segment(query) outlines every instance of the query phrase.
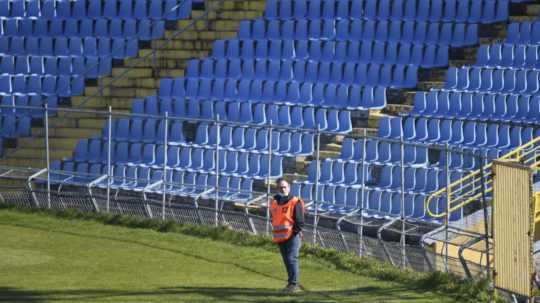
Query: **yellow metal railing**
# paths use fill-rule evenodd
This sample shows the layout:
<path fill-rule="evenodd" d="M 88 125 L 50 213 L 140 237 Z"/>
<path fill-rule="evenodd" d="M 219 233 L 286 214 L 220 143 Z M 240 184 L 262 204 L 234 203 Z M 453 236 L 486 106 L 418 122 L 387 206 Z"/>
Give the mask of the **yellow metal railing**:
<path fill-rule="evenodd" d="M 535 202 L 534 209 L 534 222 L 535 224 L 540 222 L 540 192 L 536 192 L 535 194 L 534 192 L 534 198 Z"/>
<path fill-rule="evenodd" d="M 425 207 L 427 214 L 434 218 L 442 218 L 447 216 L 447 211 L 450 214 L 478 200 L 482 197 L 482 180 L 484 183 L 484 194 L 492 192 L 491 162 L 483 167 L 484 177 L 481 176 L 482 169 L 477 170 L 462 178 L 451 183 L 446 187 L 432 193 L 425 201 Z M 538 137 L 506 154 L 499 159 L 504 160 L 516 160 L 537 169 L 540 165 L 540 137 Z M 448 206 L 448 210 L 440 212 L 433 211 L 430 205 L 439 198 L 445 198 L 449 196 Z M 535 221 L 540 222 L 540 213 L 535 217 Z"/>

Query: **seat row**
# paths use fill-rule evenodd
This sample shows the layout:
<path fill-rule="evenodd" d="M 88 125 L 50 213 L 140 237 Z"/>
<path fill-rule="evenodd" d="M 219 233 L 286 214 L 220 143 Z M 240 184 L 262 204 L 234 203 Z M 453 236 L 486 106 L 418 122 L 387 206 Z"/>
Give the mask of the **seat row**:
<path fill-rule="evenodd" d="M 23 55 L 17 56 L 5 55 L 0 58 L 0 70 L 2 74 L 32 74 L 43 75 L 47 74 L 52 75 L 70 75 L 74 74 L 83 75 L 89 78 L 96 78 L 100 76 L 110 74 L 112 70 L 112 60 L 110 57 L 70 56 L 37 56 L 33 55 L 29 56 Z"/>
<path fill-rule="evenodd" d="M 320 164 L 319 184 L 345 185 L 359 187 L 366 186 L 382 190 L 394 190 L 403 188 L 406 192 L 427 193 L 434 191 L 446 185 L 446 170 L 435 167 L 403 167 L 403 179 L 400 165 L 380 165 L 359 164 L 355 162 L 348 162 L 337 159 L 326 159 Z M 316 161 L 312 161 L 308 167 L 308 175 L 307 179 L 304 183 L 316 184 Z M 452 181 L 462 178 L 462 173 L 457 171 L 451 171 L 450 177 Z"/>
<path fill-rule="evenodd" d="M 412 167 L 404 168 L 403 174 L 404 178 L 402 180 L 402 171 L 401 166 L 370 166 L 364 182 L 357 184 L 345 184 L 337 182 L 331 182 L 336 178 L 342 178 L 343 173 L 338 171 L 338 176 L 334 176 L 332 171 L 328 171 L 324 174 L 327 181 L 318 183 L 322 185 L 347 186 L 355 188 L 361 188 L 381 191 L 394 192 L 401 192 L 403 187 L 404 193 L 415 193 L 424 194 L 432 192 L 446 186 L 447 182 L 447 176 L 445 170 L 437 168 Z M 451 182 L 461 179 L 465 174 L 458 171 L 450 171 L 449 178 Z M 315 180 L 307 180 L 300 183 L 306 184 L 315 185 Z"/>
<path fill-rule="evenodd" d="M 222 126 L 218 137 L 217 129 L 216 125 L 210 126 L 202 122 L 196 132 L 194 144 L 211 148 L 215 148 L 218 138 L 220 148 L 253 152 L 257 153 L 268 153 L 270 147 L 273 154 L 277 154 L 289 157 L 292 156 L 307 156 L 313 154 L 314 148 L 314 133 L 286 131 L 287 130 L 272 130 L 272 135 L 270 139 L 269 129 L 263 128 L 259 129 L 251 127 L 236 126 L 238 127 Z"/>
<path fill-rule="evenodd" d="M 253 80 L 189 78 L 180 77 L 173 79 L 164 79 L 160 80 L 159 97 L 180 97 L 242 101 L 280 102 L 292 104 L 299 103 L 351 109 L 385 108 L 386 104 L 386 87 L 376 86 L 346 85 L 348 84 L 301 83 L 294 81 Z"/>
<path fill-rule="evenodd" d="M 144 99 L 135 99 L 131 110 L 135 113 L 144 114 L 159 115 L 167 111 L 172 115 L 189 118 L 206 119 L 215 119 L 219 116 L 220 120 L 262 125 L 271 123 L 277 126 L 283 126 L 297 128 L 315 129 L 319 126 L 319 130 L 345 133 L 352 130 L 351 111 L 334 109 L 318 108 L 308 106 L 281 104 L 272 104 L 258 103 L 246 101 L 232 101 L 228 102 L 208 100 L 187 99 L 180 99 L 174 100 L 174 105 L 170 99 L 151 96 Z"/>
<path fill-rule="evenodd" d="M 498 94 L 486 92 L 472 93 L 474 92 L 458 92 L 435 90 L 428 92 L 417 92 L 414 101 L 414 107 L 410 115 L 438 118 L 454 118 L 471 120 L 512 122 L 513 123 L 523 123 L 540 124 L 540 97 L 520 94 L 506 94 L 502 93 Z"/>
<path fill-rule="evenodd" d="M 155 142 L 149 143 L 132 143 L 124 141 L 112 141 L 111 146 L 111 163 L 119 162 L 124 163 L 130 163 L 130 165 L 143 165 L 157 167 L 163 166 L 164 160 L 164 145 L 156 144 Z M 93 138 L 89 139 L 81 139 L 77 144 L 74 151 L 72 161 L 79 162 L 100 163 L 105 164 L 108 162 L 109 148 L 108 140 L 100 138 Z"/>
<path fill-rule="evenodd" d="M 352 161 L 378 164 L 393 163 L 400 163 L 402 158 L 401 148 L 401 144 L 397 142 L 392 142 L 373 139 L 360 139 L 344 138 L 340 155 L 340 159 L 346 161 Z M 416 166 L 423 165 L 428 165 L 428 150 L 427 146 L 404 144 L 403 161 L 405 165 L 412 165 Z"/>
<path fill-rule="evenodd" d="M 497 43 L 498 44 L 482 45 L 480 46 L 477 53 L 476 66 L 495 67 L 501 66 L 506 67 L 539 68 L 540 68 L 540 49 L 538 45 L 523 44 Z"/>
<path fill-rule="evenodd" d="M 174 195 L 191 197 L 195 198 L 200 196 L 204 198 L 211 199 L 215 198 L 216 194 L 221 200 L 228 200 L 236 202 L 247 202 L 252 199 L 253 183 L 253 179 L 248 177 L 221 175 L 217 179 L 215 174 L 196 172 L 192 172 L 174 171 L 171 177 L 171 181 L 166 183 L 166 192 Z M 163 187 L 157 187 L 152 190 L 158 193 L 162 193 Z"/>
<path fill-rule="evenodd" d="M 530 127 L 512 126 L 509 124 L 468 121 L 449 119 L 429 119 L 422 117 L 410 117 L 405 120 L 402 127 L 402 119 L 398 117 L 384 118 L 380 120 L 379 129 L 379 136 L 385 138 L 399 138 L 401 132 L 406 140 L 425 142 L 442 143 L 472 148 L 487 148 L 503 150 L 512 149 L 528 142 L 540 134 L 539 128 Z"/>
<path fill-rule="evenodd" d="M 478 24 L 471 24 L 452 22 L 394 21 L 352 20 L 272 20 L 256 19 L 258 20 L 241 21 L 237 38 L 244 39 L 275 39 L 304 40 L 309 39 L 338 40 L 342 41 L 351 40 L 355 41 L 364 40 L 442 44 L 458 47 L 474 45 L 478 43 Z"/>
<path fill-rule="evenodd" d="M 270 19 L 336 19 L 363 18 L 367 19 L 384 20 L 390 19 L 395 20 L 450 21 L 478 23 L 476 22 L 489 23 L 508 20 L 508 0 L 411 0 L 364 0 L 360 1 L 342 0 L 269 0 L 266 5 L 265 18 Z"/>
<path fill-rule="evenodd" d="M 125 38 L 131 38 L 145 40 L 157 39 L 164 36 L 165 29 L 165 25 L 164 21 L 141 20 L 131 19 L 54 19 L 50 20 L 40 19 L 18 19 L 11 18 L 7 19 L 0 19 L 0 35 L 8 36 L 61 37 L 102 37 Z"/>
<path fill-rule="evenodd" d="M 162 194 L 164 187 L 168 194 L 179 196 L 211 198 L 215 198 L 217 193 L 220 199 L 242 202 L 248 202 L 252 197 L 253 183 L 253 179 L 248 177 L 221 175 L 217 178 L 215 174 L 206 172 L 174 171 L 167 173 L 165 181 L 165 187 L 161 185 L 155 186 L 149 186 L 163 179 L 163 171 L 159 170 L 147 173 L 147 168 L 130 166 L 126 167 L 122 171 L 122 165 L 116 165 L 114 171 L 115 175 L 110 188 L 117 189 L 141 191 Z M 104 188 L 108 185 L 102 182 L 98 186 Z"/>
<path fill-rule="evenodd" d="M 84 77 L 77 75 L 63 75 L 57 76 L 47 75 L 43 76 L 39 75 L 0 75 L 0 93 L 6 94 L 19 93 L 27 94 L 28 93 L 50 95 L 57 95 L 63 97 L 67 97 L 75 95 L 81 95 L 84 91 Z"/>
<path fill-rule="evenodd" d="M 513 22 L 508 25 L 506 42 L 516 44 L 537 44 L 540 40 L 540 21 L 525 21 L 521 22 Z"/>
<path fill-rule="evenodd" d="M 450 67 L 447 74 L 447 79 L 445 83 L 445 89 L 454 90 L 474 91 L 497 92 L 517 93 L 528 94 L 536 94 L 540 89 L 540 70 L 517 68 L 511 68 L 469 67 L 460 67 L 462 68 Z"/>
<path fill-rule="evenodd" d="M 122 164 L 116 164 L 111 167 L 112 176 L 109 183 L 106 179 L 94 185 L 101 188 L 107 188 L 108 184 L 111 189 L 116 190 L 144 191 L 148 193 L 162 193 L 164 188 L 168 194 L 182 196 L 195 197 L 207 191 L 208 196 L 212 194 L 211 188 L 216 186 L 216 174 L 201 172 L 173 171 L 167 171 L 165 185 L 151 186 L 163 180 L 163 170 L 141 166 L 129 166 Z M 107 174 L 108 166 L 100 163 L 95 163 L 64 161 L 54 161 L 51 165 L 52 172 L 51 177 L 52 181 L 56 183 L 72 185 L 88 184 L 99 177 Z M 253 179 L 235 176 L 219 175 L 218 188 L 220 198 L 246 202 L 251 199 Z"/>
<path fill-rule="evenodd" d="M 35 107 L 44 108 L 44 104 L 47 103 L 49 111 L 49 115 L 53 115 L 56 114 L 56 109 L 58 106 L 58 96 L 28 95 L 5 95 L 0 97 L 0 105 L 2 105 L 0 112 L 3 114 L 13 114 L 21 116 L 30 116 L 34 118 L 44 118 L 44 110 L 33 109 L 27 108 L 20 108 L 23 107 Z"/>
<path fill-rule="evenodd" d="M 9 17 L 32 17 L 44 19 L 50 19 L 58 17 L 65 18 L 94 18 L 101 17 L 116 18 L 118 17 L 144 19 L 162 19 L 173 20 L 184 19 L 190 16 L 192 3 L 191 0 L 114 0 L 100 1 L 96 0 L 90 1 L 48 0 L 0 0 L 0 16 Z"/>
<path fill-rule="evenodd" d="M 165 139 L 165 119 L 141 118 L 121 118 L 121 119 L 112 119 L 111 137 L 116 141 L 143 142 L 148 143 L 163 143 Z M 180 121 L 168 121 L 167 143 L 171 145 L 177 145 L 186 141 L 183 132 L 183 123 Z M 102 137 L 107 139 L 109 135 L 109 128 L 108 122 L 105 122 L 102 132 Z"/>
<path fill-rule="evenodd" d="M 167 146 L 166 152 L 164 145 L 149 143 L 114 142 L 111 146 L 111 163 L 157 168 L 161 168 L 165 165 L 171 169 L 198 172 L 210 172 L 218 170 L 223 174 L 242 176 L 250 176 L 256 178 L 265 178 L 269 172 L 273 178 L 281 176 L 283 158 L 278 155 L 269 156 L 265 154 L 223 149 L 218 152 L 219 160 L 216 156 L 216 149 L 190 146 Z M 108 142 L 98 139 L 80 140 L 74 152 L 73 161 L 77 162 L 100 163 L 105 164 L 108 160 Z"/>
<path fill-rule="evenodd" d="M 53 56 L 87 56 L 98 57 L 108 56 L 117 59 L 122 59 L 126 57 L 133 57 L 137 55 L 138 51 L 138 40 L 134 39 L 113 38 L 79 37 L 12 37 L 0 36 L 0 54 L 13 55 L 30 55 Z"/>
<path fill-rule="evenodd" d="M 277 81 L 281 80 L 286 81 L 292 80 L 300 82 L 375 85 L 398 88 L 415 87 L 417 83 L 417 75 L 418 67 L 413 65 L 360 63 L 346 62 L 320 62 L 308 60 L 294 60 L 284 59 L 280 60 L 266 59 L 204 59 L 202 60 L 189 60 L 186 72 L 186 78 L 212 78 L 217 79 L 221 78 L 244 79 L 272 80 Z"/>
<path fill-rule="evenodd" d="M 411 64 L 426 67 L 443 67 L 448 65 L 449 50 L 447 45 L 402 42 L 376 41 L 369 40 L 359 41 L 306 40 L 232 39 L 215 41 L 212 50 L 212 57 L 220 59 L 227 58 L 258 59 L 289 59 L 321 61 L 360 62 L 366 63 Z"/>
<path fill-rule="evenodd" d="M 449 167 L 453 170 L 471 170 L 476 169 L 482 164 L 482 159 L 479 157 L 467 152 L 467 150 L 454 150 L 450 152 L 450 158 L 446 159 L 447 155 L 443 152 L 439 152 L 438 158 L 433 157 L 428 157 L 429 153 L 429 149 L 424 146 L 406 144 L 404 148 L 405 152 L 404 163 L 408 166 L 418 167 L 419 166 L 435 166 L 443 168 L 449 161 Z M 369 142 L 374 141 L 371 139 L 356 139 L 346 138 L 343 142 L 340 155 L 340 159 L 347 162 L 383 164 L 388 163 L 393 163 L 398 164 L 401 157 L 398 149 L 387 144 L 383 145 L 384 149 L 370 147 Z M 374 162 L 368 162 L 369 158 L 379 160 Z M 493 151 L 488 156 L 495 155 Z M 371 142 L 371 146 L 375 145 Z M 366 151 L 364 156 L 364 149 Z M 386 161 L 381 161 L 383 159 Z"/>
<path fill-rule="evenodd" d="M 17 116 L 9 113 L 0 115 L 0 137 L 5 138 L 16 138 L 24 136 L 29 136 L 31 133 L 31 117 L 27 116 Z"/>
<path fill-rule="evenodd" d="M 361 163 L 353 161 L 344 161 L 337 159 L 326 159 L 321 161 L 319 169 L 319 184 L 327 184 L 358 185 L 363 185 L 367 179 L 368 181 L 369 165 L 366 163 Z M 307 183 L 314 183 L 317 179 L 317 161 L 311 161 L 307 168 Z"/>
<path fill-rule="evenodd" d="M 362 214 L 364 217 L 380 219 L 390 219 L 401 215 L 401 200 L 402 194 L 399 192 L 383 191 L 367 188 L 361 189 L 352 187 L 336 185 L 324 185 L 319 187 L 318 204 L 317 203 L 319 213 L 323 212 L 332 215 L 344 215 L 362 209 Z M 408 220 L 415 219 L 435 221 L 426 214 L 425 203 L 426 195 L 421 193 L 403 193 L 404 200 L 403 204 L 405 208 L 403 212 Z M 293 183 L 292 190 L 293 194 L 300 196 L 305 200 L 313 202 L 315 198 L 315 190 L 313 184 Z M 434 207 L 433 211 L 438 212 L 443 212 L 446 206 L 444 200 L 437 203 L 431 203 Z M 464 215 L 457 211 L 452 213 L 450 220 L 452 221 L 460 219 Z M 316 205 L 312 204 L 307 207 L 309 211 L 313 212 Z"/>

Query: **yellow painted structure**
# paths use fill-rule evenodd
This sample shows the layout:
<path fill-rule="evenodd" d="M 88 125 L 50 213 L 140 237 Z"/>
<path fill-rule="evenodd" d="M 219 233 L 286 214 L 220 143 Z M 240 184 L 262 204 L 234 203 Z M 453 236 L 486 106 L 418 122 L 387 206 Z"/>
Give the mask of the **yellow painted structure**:
<path fill-rule="evenodd" d="M 492 212 L 493 219 L 494 265 L 494 283 L 496 288 L 503 289 L 522 296 L 531 297 L 534 274 L 533 261 L 534 209 L 535 205 L 532 192 L 532 176 L 530 167 L 518 163 L 514 161 L 493 161 L 493 192 L 494 200 Z"/>

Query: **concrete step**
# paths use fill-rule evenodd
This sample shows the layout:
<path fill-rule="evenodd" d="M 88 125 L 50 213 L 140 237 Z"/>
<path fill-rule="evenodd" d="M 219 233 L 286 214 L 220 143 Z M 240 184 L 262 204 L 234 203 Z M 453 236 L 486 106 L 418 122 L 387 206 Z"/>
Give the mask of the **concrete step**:
<path fill-rule="evenodd" d="M 116 88 L 106 87 L 100 90 L 98 87 L 86 87 L 84 94 L 86 96 L 92 96 L 92 97 L 96 96 L 110 97 L 137 98 L 149 96 L 157 94 L 155 89 L 141 88 L 136 87 L 128 88 L 122 87 L 124 88 Z"/>
<path fill-rule="evenodd" d="M 353 128 L 353 129 L 350 134 L 350 135 L 355 136 L 363 136 L 365 131 L 368 136 L 376 136 L 377 134 L 378 125 L 375 125 L 375 127 L 361 128 Z M 378 119 L 377 120 L 378 122 Z"/>
<path fill-rule="evenodd" d="M 138 59 L 126 59 L 126 66 L 140 67 L 144 67 L 146 68 L 154 66 L 156 70 L 163 69 L 183 69 L 187 66 L 184 60 L 180 60 L 167 58 L 156 57 L 155 59 L 150 56 L 150 57 Z M 198 51 L 197 55 L 188 59 L 198 58 L 202 58 L 209 54 L 209 50 L 204 51 Z"/>
<path fill-rule="evenodd" d="M 98 81 L 97 86 L 111 86 L 115 88 L 132 88 L 134 87 L 146 89 L 154 89 L 158 87 L 159 83 L 159 79 L 158 79 L 151 76 L 147 77 L 143 77 L 135 79 L 123 78 L 102 77 Z"/>
<path fill-rule="evenodd" d="M 406 91 L 408 92 L 404 92 L 405 100 L 404 104 L 408 104 L 413 105 L 414 103 L 414 97 L 417 91 Z"/>
<path fill-rule="evenodd" d="M 52 118 L 49 122 L 49 126 L 55 128 L 64 128 L 68 127 L 75 128 L 99 128 L 103 126 L 105 119 L 93 118 Z"/>
<path fill-rule="evenodd" d="M 73 107 L 83 107 L 86 109 L 99 110 L 103 109 L 106 110 L 109 105 L 113 107 L 113 111 L 116 111 L 122 109 L 130 111 L 132 103 L 135 98 L 131 97 L 92 97 L 90 98 L 82 96 L 84 97 L 73 97 L 71 101 Z"/>
<path fill-rule="evenodd" d="M 121 76 L 125 78 L 131 79 L 144 78 L 149 78 L 153 77 L 152 68 L 148 67 L 116 67 L 112 69 L 112 77 L 116 78 Z M 129 60 L 136 60 L 134 59 L 133 59 L 126 60 L 126 64 L 127 63 L 131 62 Z M 109 77 L 104 77 L 107 78 Z"/>
<path fill-rule="evenodd" d="M 19 167 L 43 168 L 47 167 L 46 166 L 46 161 L 44 157 L 44 159 L 26 158 L 11 158 L 7 157 L 9 158 L 0 159 L 0 165 L 14 166 Z"/>
<path fill-rule="evenodd" d="M 377 130 L 378 129 L 379 121 L 380 117 L 386 116 L 388 116 L 380 111 L 370 111 L 370 114 L 368 119 L 368 123 L 367 127 L 359 128 L 353 128 L 353 133 L 357 130 L 361 130 L 361 133 L 354 133 L 358 135 L 360 135 L 364 134 L 363 133 L 364 129 L 369 130 L 369 129 L 373 129 Z"/>
<path fill-rule="evenodd" d="M 88 118 L 88 119 L 92 118 L 105 119 L 106 116 L 107 118 L 107 114 L 105 113 L 80 112 L 76 112 L 58 111 L 57 116 L 55 117 L 70 118 Z M 113 109 L 116 112 L 124 112 L 128 113 L 130 111 Z M 104 107 L 103 106 L 102 111 L 108 111 L 108 107 Z M 88 110 L 94 111 L 97 110 L 92 108 Z"/>
<path fill-rule="evenodd" d="M 156 70 L 156 77 L 157 79 L 166 78 L 170 78 L 181 77 L 185 75 L 185 70 L 184 68 L 174 69 L 170 69 L 164 68 L 162 69 L 160 68 Z M 159 87 L 159 85 L 155 86 L 158 87 Z"/>
<path fill-rule="evenodd" d="M 170 39 L 190 41 L 203 40 L 210 41 L 218 39 L 223 39 L 235 37 L 237 34 L 237 29 L 232 30 L 228 31 L 213 31 L 210 29 L 203 29 L 205 30 L 193 31 L 187 31 L 180 34 L 171 31 L 167 31 L 164 35 L 165 39 Z"/>
<path fill-rule="evenodd" d="M 148 56 L 144 58 L 151 59 L 155 53 L 155 58 L 160 58 L 160 60 L 165 59 L 182 60 L 186 60 L 196 58 L 201 58 L 209 55 L 209 50 L 195 50 L 197 51 L 189 50 L 158 50 L 154 52 L 148 49 L 149 50 L 142 50 L 139 52 L 141 57 Z M 211 38 L 212 42 L 218 38 Z"/>
<path fill-rule="evenodd" d="M 389 104 L 385 109 L 384 113 L 387 114 L 393 115 L 397 115 L 400 113 L 409 112 L 412 108 L 414 106 L 407 104 Z"/>
<path fill-rule="evenodd" d="M 526 13 L 528 16 L 537 18 L 540 14 L 540 4 L 536 3 L 537 4 L 527 4 L 526 9 Z"/>
<path fill-rule="evenodd" d="M 339 157 L 340 153 L 339 151 L 327 150 L 321 150 L 320 153 L 320 157 L 321 159 L 330 158 L 334 158 Z"/>
<path fill-rule="evenodd" d="M 17 146 L 23 148 L 45 148 L 45 140 L 42 136 L 41 138 L 20 138 L 17 142 Z M 56 138 L 54 137 L 49 139 L 49 145 L 53 148 L 65 147 L 64 149 L 71 146 L 75 147 L 77 143 L 81 139 L 77 138 Z"/>
<path fill-rule="evenodd" d="M 169 40 L 163 39 L 158 39 L 156 40 L 152 40 L 150 44 L 152 49 L 156 49 L 179 50 L 190 50 L 194 51 L 203 50 L 210 50 L 213 43 L 209 41 L 184 40 L 176 39 Z"/>
<path fill-rule="evenodd" d="M 258 18 L 258 17 L 262 16 L 261 11 L 256 10 L 252 10 L 238 11 L 234 10 L 236 11 L 226 11 L 220 12 L 217 14 L 217 18 L 222 19 L 232 20 L 239 21 Z"/>
<path fill-rule="evenodd" d="M 476 60 L 451 60 L 449 66 L 452 67 L 460 67 L 474 65 L 474 62 L 475 64 Z M 447 72 L 447 70 L 444 71 Z M 446 73 L 445 74 L 446 76 Z"/>
<path fill-rule="evenodd" d="M 444 85 L 444 81 L 420 81 L 417 86 L 418 90 L 428 91 L 429 90 L 433 88 L 442 88 Z"/>
<path fill-rule="evenodd" d="M 294 172 L 301 172 L 306 171 L 306 169 L 309 163 L 305 157 L 298 157 L 295 159 L 294 166 Z M 294 180 L 294 179 L 295 178 L 291 179 Z"/>
<path fill-rule="evenodd" d="M 102 128 L 72 128 L 66 127 L 68 128 L 51 128 L 49 132 L 49 137 L 62 138 L 86 138 L 101 134 Z M 37 137 L 46 135 L 43 128 L 38 128 L 32 127 L 32 136 Z"/>
<path fill-rule="evenodd" d="M 418 77 L 420 81 L 444 81 L 446 76 L 447 70 L 447 68 L 441 68 L 439 69 L 420 69 L 418 73 Z"/>
<path fill-rule="evenodd" d="M 330 143 L 325 146 L 325 150 L 327 151 L 336 152 L 341 152 L 341 144 L 335 143 Z"/>
<path fill-rule="evenodd" d="M 6 155 L 10 155 L 11 158 L 24 159 L 46 159 L 46 153 L 45 149 L 41 148 L 9 148 L 5 150 Z M 56 149 L 50 148 L 50 159 L 60 159 L 72 156 L 73 150 L 71 149 Z"/>
<path fill-rule="evenodd" d="M 241 11 L 248 10 L 259 11 L 263 11 L 265 8 L 265 2 L 263 1 L 235 1 L 231 0 L 229 1 L 223 1 L 221 8 L 221 9 L 225 11 L 229 10 L 230 11 Z"/>

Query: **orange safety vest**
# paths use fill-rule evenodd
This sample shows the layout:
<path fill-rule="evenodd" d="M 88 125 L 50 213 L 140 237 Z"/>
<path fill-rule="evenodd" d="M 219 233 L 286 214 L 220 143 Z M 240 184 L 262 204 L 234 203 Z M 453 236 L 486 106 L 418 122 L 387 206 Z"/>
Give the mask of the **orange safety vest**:
<path fill-rule="evenodd" d="M 279 205 L 276 200 L 272 200 L 270 209 L 272 220 L 273 238 L 273 242 L 277 243 L 281 243 L 286 241 L 292 237 L 293 233 L 293 229 L 294 221 L 293 214 L 297 203 L 301 203 L 302 211 L 304 211 L 304 204 L 303 200 L 296 197 L 292 197 L 286 204 Z"/>

